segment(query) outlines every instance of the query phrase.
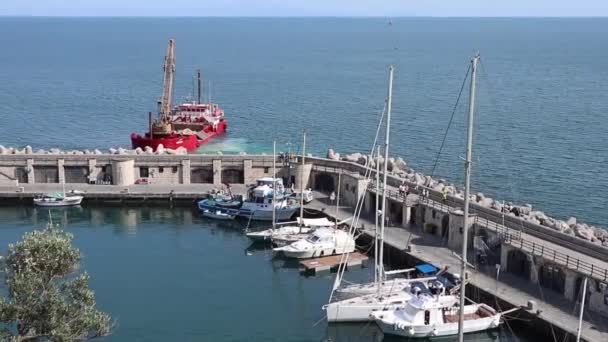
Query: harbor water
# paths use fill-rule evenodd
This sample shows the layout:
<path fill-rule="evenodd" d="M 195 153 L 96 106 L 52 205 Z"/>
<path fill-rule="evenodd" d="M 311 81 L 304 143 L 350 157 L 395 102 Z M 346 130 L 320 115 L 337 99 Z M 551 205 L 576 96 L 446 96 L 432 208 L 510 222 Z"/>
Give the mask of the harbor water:
<path fill-rule="evenodd" d="M 146 208 L 84 207 L 80 208 L 58 209 L 50 210 L 53 222 L 58 223 L 75 236 L 74 242 L 84 256 L 80 267 L 91 275 L 91 286 L 96 292 L 99 308 L 110 313 L 116 322 L 113 334 L 102 341 L 278 341 L 376 342 L 381 340 L 380 331 L 372 324 L 335 324 L 328 327 L 321 306 L 327 302 L 334 275 L 304 276 L 299 273 L 298 265 L 272 256 L 271 250 L 252 246 L 242 231 L 247 222 L 218 222 L 203 218 L 190 208 Z M 18 240 L 25 232 L 45 226 L 49 216 L 49 210 L 20 207 L 1 207 L 0 240 L 1 252 L 5 254 L 7 245 Z M 478 334 L 467 335 L 467 341 L 492 342 L 532 341 L 532 337 L 517 327 L 517 322 L 510 321 L 511 326 Z M 347 272 L 348 281 L 367 281 L 373 277 L 371 267 Z M 384 341 L 400 341 L 387 337 Z"/>

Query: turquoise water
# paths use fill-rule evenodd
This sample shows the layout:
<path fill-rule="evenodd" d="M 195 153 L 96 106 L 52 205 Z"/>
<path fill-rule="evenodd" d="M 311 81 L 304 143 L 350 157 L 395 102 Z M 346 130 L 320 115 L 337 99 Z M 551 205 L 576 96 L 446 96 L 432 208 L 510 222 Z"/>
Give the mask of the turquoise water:
<path fill-rule="evenodd" d="M 91 273 L 91 285 L 96 292 L 99 308 L 110 313 L 116 321 L 114 333 L 103 341 L 334 341 L 380 341 L 378 329 L 372 324 L 343 324 L 326 327 L 321 306 L 326 303 L 333 280 L 333 275 L 307 277 L 299 274 L 297 265 L 273 258 L 271 252 L 263 248 L 252 248 L 247 238 L 242 234 L 243 222 L 219 223 L 199 217 L 192 208 L 102 208 L 84 207 L 52 211 L 53 220 L 75 235 L 74 243 L 83 253 L 81 268 Z M 0 212 L 0 252 L 5 253 L 7 244 L 18 240 L 25 232 L 46 225 L 49 211 L 30 208 L 1 207 Z M 531 341 L 525 330 L 515 328 L 517 339 L 505 328 L 486 333 L 469 335 L 466 341 L 491 342 Z M 347 278 L 351 281 L 364 281 L 372 278 L 372 268 L 348 271 Z M 388 337 L 385 341 L 399 341 Z"/>
<path fill-rule="evenodd" d="M 193 94 L 192 76 L 196 68 L 202 67 L 205 81 L 211 81 L 211 97 L 224 106 L 229 122 L 229 135 L 199 152 L 270 152 L 272 139 L 278 139 L 280 149 L 297 148 L 300 129 L 308 129 L 309 150 L 323 156 L 329 146 L 343 153 L 368 150 L 385 93 L 387 64 L 396 65 L 394 104 L 393 153 L 405 157 L 415 169 L 430 172 L 470 57 L 479 50 L 483 60 L 479 75 L 478 114 L 473 187 L 489 196 L 531 203 L 557 217 L 576 216 L 586 222 L 608 226 L 605 191 L 608 187 L 608 143 L 604 140 L 608 129 L 608 45 L 608 19 L 393 19 L 392 27 L 383 19 L 125 18 L 0 18 L 2 80 L 0 84 L 1 144 L 39 148 L 105 148 L 129 145 L 129 133 L 146 129 L 147 112 L 154 109 L 161 87 L 161 64 L 169 37 L 176 38 L 177 75 L 175 95 L 178 100 Z M 464 108 L 467 102 L 463 100 L 436 174 L 460 183 Z"/>

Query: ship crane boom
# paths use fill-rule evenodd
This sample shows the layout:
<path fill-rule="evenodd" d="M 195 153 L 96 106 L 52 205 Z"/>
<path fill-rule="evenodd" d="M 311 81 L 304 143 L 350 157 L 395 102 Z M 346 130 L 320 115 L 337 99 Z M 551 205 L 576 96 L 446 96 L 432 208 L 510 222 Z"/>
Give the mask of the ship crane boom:
<path fill-rule="evenodd" d="M 159 117 L 159 121 L 163 122 L 170 119 L 172 102 L 173 85 L 174 81 L 175 67 L 175 61 L 174 50 L 175 44 L 174 39 L 170 39 L 168 45 L 163 67 L 163 87 L 161 96 L 158 102 Z"/>

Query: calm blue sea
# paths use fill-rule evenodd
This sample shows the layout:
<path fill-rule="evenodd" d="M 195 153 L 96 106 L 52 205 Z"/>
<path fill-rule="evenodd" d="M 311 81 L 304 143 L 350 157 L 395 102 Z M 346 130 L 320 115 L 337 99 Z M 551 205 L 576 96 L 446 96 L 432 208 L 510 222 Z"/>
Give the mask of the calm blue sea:
<path fill-rule="evenodd" d="M 212 100 L 222 103 L 229 121 L 229 132 L 226 137 L 200 151 L 271 151 L 271 141 L 276 138 L 285 151 L 290 141 L 296 149 L 302 127 L 308 130 L 310 151 L 323 156 L 329 146 L 340 152 L 368 151 L 386 91 L 387 65 L 396 65 L 392 152 L 406 158 L 415 169 L 430 173 L 469 61 L 474 52 L 481 52 L 473 187 L 487 195 L 529 203 L 558 217 L 573 215 L 587 222 L 608 226 L 606 190 L 608 186 L 608 143 L 605 139 L 608 129 L 608 19 L 470 19 L 394 18 L 390 27 L 385 19 L 122 18 L 0 18 L 1 76 L 0 89 L 0 144 L 41 148 L 90 148 L 129 147 L 129 133 L 146 129 L 147 111 L 155 111 L 161 85 L 161 67 L 169 37 L 176 39 L 177 74 L 175 96 L 179 100 L 193 95 L 193 71 L 200 67 Z M 466 96 L 461 103 L 436 173 L 455 182 L 461 182 Z"/>

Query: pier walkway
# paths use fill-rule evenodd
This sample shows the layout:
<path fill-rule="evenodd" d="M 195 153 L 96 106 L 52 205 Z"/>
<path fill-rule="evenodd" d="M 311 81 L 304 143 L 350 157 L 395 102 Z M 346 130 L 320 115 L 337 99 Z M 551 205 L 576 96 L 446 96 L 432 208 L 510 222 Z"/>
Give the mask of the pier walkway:
<path fill-rule="evenodd" d="M 578 321 L 578 314 L 579 306 L 575 307 L 561 295 L 517 277 L 502 270 L 497 279 L 495 270 L 492 265 L 492 274 L 469 268 L 469 284 L 514 306 L 527 306 L 529 300 L 537 302 L 537 317 L 553 325 L 576 336 Z M 446 246 L 446 243 L 436 236 L 422 232 L 417 226 L 402 227 L 390 226 L 386 227 L 384 239 L 386 244 L 406 253 L 423 262 L 434 264 L 439 267 L 448 267 L 451 273 L 460 273 L 460 258 Z M 608 341 L 608 323 L 596 314 L 586 312 L 583 324 L 582 338 L 589 342 L 603 342 Z M 329 216 L 342 220 L 352 216 L 354 208 L 342 206 L 336 209 L 335 203 L 330 203 L 327 195 L 316 192 L 314 201 L 309 204 L 309 208 L 322 211 Z M 375 233 L 374 228 L 374 219 L 361 217 L 358 225 L 363 228 L 364 234 L 373 237 Z M 535 238 L 522 235 L 522 239 Z M 566 249 L 568 254 L 573 255 L 572 251 Z M 547 243 L 540 239 L 538 243 Z M 583 255 L 577 256 L 582 258 L 587 257 Z"/>

